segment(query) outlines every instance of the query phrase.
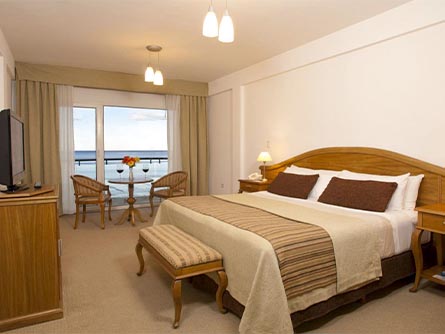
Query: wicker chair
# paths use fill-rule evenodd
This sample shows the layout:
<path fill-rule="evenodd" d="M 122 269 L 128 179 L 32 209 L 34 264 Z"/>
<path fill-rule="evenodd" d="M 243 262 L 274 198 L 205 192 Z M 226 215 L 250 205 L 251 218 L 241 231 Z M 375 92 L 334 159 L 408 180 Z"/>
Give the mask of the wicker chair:
<path fill-rule="evenodd" d="M 101 228 L 105 229 L 104 216 L 105 204 L 108 204 L 108 217 L 111 221 L 111 212 L 112 200 L 110 191 L 108 186 L 100 182 L 85 176 L 81 175 L 72 175 L 71 178 L 73 181 L 74 190 L 75 194 L 76 212 L 75 222 L 74 229 L 76 229 L 78 224 L 79 206 L 82 205 L 83 207 L 82 222 L 85 222 L 86 210 L 86 204 L 97 204 L 100 206 L 101 214 Z"/>
<path fill-rule="evenodd" d="M 188 173 L 183 171 L 177 171 L 168 174 L 155 181 L 151 183 L 151 186 L 149 198 L 151 208 L 151 212 L 150 217 L 152 217 L 154 212 L 153 201 L 153 197 L 157 197 L 165 199 L 167 198 L 174 197 L 182 196 L 186 195 Z"/>

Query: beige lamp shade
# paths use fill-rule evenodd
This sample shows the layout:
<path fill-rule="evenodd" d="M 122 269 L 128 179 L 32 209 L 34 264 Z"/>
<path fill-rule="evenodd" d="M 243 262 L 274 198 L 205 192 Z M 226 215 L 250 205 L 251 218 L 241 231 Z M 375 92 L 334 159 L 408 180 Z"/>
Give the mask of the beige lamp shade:
<path fill-rule="evenodd" d="M 261 152 L 258 157 L 257 160 L 257 161 L 262 162 L 268 162 L 272 161 L 271 154 L 270 156 L 269 152 Z"/>

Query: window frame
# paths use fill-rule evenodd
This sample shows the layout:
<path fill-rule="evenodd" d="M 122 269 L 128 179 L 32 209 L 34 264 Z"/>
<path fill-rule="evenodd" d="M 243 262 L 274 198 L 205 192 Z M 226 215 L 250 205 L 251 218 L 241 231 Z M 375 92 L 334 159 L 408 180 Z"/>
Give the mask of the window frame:
<path fill-rule="evenodd" d="M 96 105 L 73 105 L 73 114 L 75 108 L 94 109 L 95 109 L 95 140 L 96 162 L 96 180 L 103 182 L 104 178 L 104 168 L 102 168 L 102 174 L 100 174 L 99 167 L 97 163 L 99 159 L 98 154 L 99 154 L 98 147 L 100 141 L 98 138 L 98 132 L 99 128 L 98 123 L 98 106 Z M 103 123 L 101 127 L 102 135 L 102 146 L 103 144 Z M 104 154 L 102 149 L 102 159 Z M 74 130 L 73 128 L 73 132 L 74 134 Z M 74 149 L 75 151 L 75 146 Z"/>

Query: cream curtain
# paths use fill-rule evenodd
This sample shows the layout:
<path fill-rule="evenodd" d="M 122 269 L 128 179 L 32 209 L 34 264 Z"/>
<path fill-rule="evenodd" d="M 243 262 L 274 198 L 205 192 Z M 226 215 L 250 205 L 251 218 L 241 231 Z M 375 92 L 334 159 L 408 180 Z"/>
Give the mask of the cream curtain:
<path fill-rule="evenodd" d="M 71 214 L 75 212 L 75 198 L 72 180 L 69 177 L 75 173 L 74 163 L 75 165 L 74 152 L 73 109 L 73 86 L 57 85 L 56 88 L 57 104 L 57 108 L 59 116 L 59 128 L 60 132 L 59 143 L 59 148 L 61 171 L 61 190 L 63 214 Z"/>
<path fill-rule="evenodd" d="M 208 158 L 207 135 L 207 117 L 206 98 L 197 96 L 181 96 L 180 107 L 180 124 L 181 140 L 182 162 L 183 170 L 189 172 L 188 185 L 188 192 L 192 195 L 203 195 L 208 194 Z"/>
<path fill-rule="evenodd" d="M 167 123 L 167 135 L 168 157 L 168 172 L 180 171 L 182 168 L 181 144 L 180 137 L 180 96 L 176 95 L 166 95 Z"/>
<path fill-rule="evenodd" d="M 25 126 L 25 158 L 26 176 L 25 181 L 30 185 L 39 180 L 42 184 L 48 184 L 60 187 L 60 176 L 61 172 L 59 150 L 59 122 L 57 109 L 56 88 L 54 84 L 22 80 L 17 85 L 17 114 L 24 120 Z M 59 210 L 62 212 L 61 202 L 59 197 Z"/>

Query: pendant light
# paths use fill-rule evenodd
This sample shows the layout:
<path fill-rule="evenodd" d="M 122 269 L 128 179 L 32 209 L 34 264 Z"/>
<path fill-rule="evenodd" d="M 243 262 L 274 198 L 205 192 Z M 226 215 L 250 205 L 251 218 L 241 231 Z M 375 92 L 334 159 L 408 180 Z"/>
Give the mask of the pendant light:
<path fill-rule="evenodd" d="M 158 54 L 158 66 L 154 75 L 154 79 L 153 84 L 158 86 L 162 86 L 163 84 L 163 77 L 162 73 L 159 69 L 159 52 Z"/>
<path fill-rule="evenodd" d="M 213 7 L 213 1 L 211 0 L 209 8 L 204 20 L 202 32 L 203 36 L 208 37 L 214 37 L 218 36 L 218 41 L 225 43 L 230 43 L 234 41 L 234 28 L 232 19 L 230 16 L 228 11 L 227 0 L 226 1 L 226 7 L 218 29 L 218 21 L 215 13 Z"/>
<path fill-rule="evenodd" d="M 145 72 L 145 81 L 148 82 L 153 82 L 154 85 L 161 86 L 163 85 L 163 77 L 162 73 L 159 68 L 159 53 L 162 49 L 163 48 L 157 45 L 149 45 L 145 47 L 149 52 L 150 56 L 149 57 L 149 63 Z M 158 62 L 157 67 L 155 72 L 153 68 L 151 65 L 151 52 L 155 52 L 158 53 Z"/>
<path fill-rule="evenodd" d="M 145 82 L 153 82 L 155 76 L 155 72 L 154 71 L 152 66 L 151 68 L 151 52 L 149 47 L 152 45 L 150 45 L 146 47 L 148 51 L 148 64 L 146 69 L 145 70 Z"/>
<path fill-rule="evenodd" d="M 163 84 L 163 76 L 161 71 L 160 70 L 156 70 L 156 71 L 154 75 L 154 80 L 153 84 L 158 86 L 162 86 Z"/>
<path fill-rule="evenodd" d="M 213 7 L 213 1 L 211 0 L 211 2 L 207 13 L 204 20 L 202 31 L 203 36 L 212 38 L 218 36 L 218 21 L 215 13 Z"/>
<path fill-rule="evenodd" d="M 150 65 L 148 66 L 147 67 L 145 73 L 145 82 L 153 82 L 154 80 L 154 70 Z"/>
<path fill-rule="evenodd" d="M 152 66 L 151 65 L 151 53 L 149 49 L 149 60 L 145 73 L 145 82 L 153 82 L 154 80 L 154 70 Z"/>
<path fill-rule="evenodd" d="M 219 31 L 218 40 L 221 42 L 226 43 L 230 43 L 234 41 L 234 29 L 233 22 L 229 14 L 227 4 L 227 0 L 226 1 L 226 8 L 219 27 Z"/>

